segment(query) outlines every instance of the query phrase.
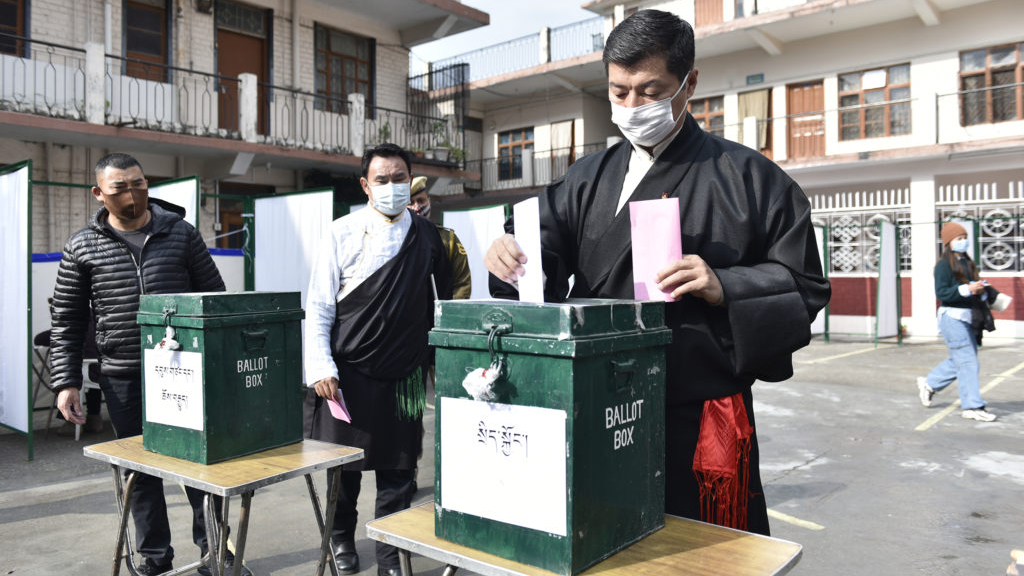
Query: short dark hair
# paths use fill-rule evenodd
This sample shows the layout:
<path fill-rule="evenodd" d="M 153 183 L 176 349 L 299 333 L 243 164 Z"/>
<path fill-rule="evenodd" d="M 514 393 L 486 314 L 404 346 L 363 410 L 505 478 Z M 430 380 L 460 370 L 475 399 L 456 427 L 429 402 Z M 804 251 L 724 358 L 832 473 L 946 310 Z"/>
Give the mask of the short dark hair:
<path fill-rule="evenodd" d="M 361 174 L 363 178 L 367 178 L 369 165 L 374 157 L 400 157 L 404 162 L 408 171 L 411 175 L 411 158 L 408 152 L 396 144 L 388 143 L 384 143 L 377 146 L 366 149 L 362 157 L 361 170 Z"/>
<path fill-rule="evenodd" d="M 122 153 L 111 153 L 101 158 L 97 163 L 95 167 L 95 173 L 99 174 L 109 167 L 122 170 L 137 166 L 142 170 L 142 166 L 137 159 L 130 155 Z"/>
<path fill-rule="evenodd" d="M 665 58 L 667 70 L 675 74 L 680 81 L 692 70 L 694 63 L 694 33 L 691 25 L 674 14 L 658 10 L 649 9 L 638 11 L 618 24 L 609 35 L 604 48 L 603 59 L 606 73 L 611 62 L 628 69 L 651 56 L 661 56 Z"/>

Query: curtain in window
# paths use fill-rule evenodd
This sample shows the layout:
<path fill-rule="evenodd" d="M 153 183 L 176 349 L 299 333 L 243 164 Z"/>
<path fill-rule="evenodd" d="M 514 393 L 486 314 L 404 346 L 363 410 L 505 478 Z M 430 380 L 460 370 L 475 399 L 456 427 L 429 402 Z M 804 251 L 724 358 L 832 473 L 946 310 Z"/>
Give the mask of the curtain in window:
<path fill-rule="evenodd" d="M 769 108 L 770 93 L 768 89 L 739 94 L 738 105 L 739 118 L 740 122 L 739 133 L 739 142 L 743 144 L 744 138 L 742 122 L 745 118 L 753 116 L 759 120 L 757 124 L 758 136 L 758 144 L 757 149 L 761 150 L 767 147 L 766 137 L 768 124 L 762 120 L 770 118 Z"/>

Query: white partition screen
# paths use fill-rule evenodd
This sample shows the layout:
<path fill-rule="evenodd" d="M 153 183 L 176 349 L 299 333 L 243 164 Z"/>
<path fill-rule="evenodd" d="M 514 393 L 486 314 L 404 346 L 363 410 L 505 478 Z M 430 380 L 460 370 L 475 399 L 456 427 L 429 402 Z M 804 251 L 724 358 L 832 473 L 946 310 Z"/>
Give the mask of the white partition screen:
<path fill-rule="evenodd" d="M 186 213 L 183 219 L 194 227 L 198 227 L 197 217 L 200 188 L 198 177 L 192 177 L 165 181 L 153 184 L 149 188 L 150 197 L 166 201 L 184 208 Z"/>
<path fill-rule="evenodd" d="M 443 226 L 454 230 L 466 249 L 470 266 L 472 281 L 471 299 L 491 298 L 488 287 L 488 272 L 484 265 L 484 257 L 492 242 L 504 233 L 505 211 L 503 205 L 464 211 L 446 211 L 443 215 Z"/>
<path fill-rule="evenodd" d="M 824 228 L 819 226 L 814 226 L 814 232 L 820 261 L 823 273 L 827 277 L 828 275 L 827 260 L 825 252 L 825 237 Z M 827 304 L 826 308 L 821 310 L 812 321 L 810 328 L 812 334 L 825 334 L 826 328 Z"/>
<path fill-rule="evenodd" d="M 311 273 L 311 269 L 322 237 L 328 235 L 333 213 L 333 190 L 307 191 L 255 199 L 254 286 L 256 291 L 301 291 L 303 306 Z"/>
<path fill-rule="evenodd" d="M 899 336 L 900 332 L 899 303 L 899 246 L 895 224 L 883 221 L 879 223 L 880 227 L 879 262 L 879 270 L 876 315 L 876 338 Z"/>
<path fill-rule="evenodd" d="M 31 410 L 29 403 L 31 384 L 30 372 L 31 352 L 31 278 L 30 274 L 31 244 L 31 186 L 31 164 L 27 162 L 16 166 L 0 175 L 0 198 L 5 209 L 0 211 L 0 242 L 4 248 L 0 252 L 0 308 L 0 370 L 0 424 L 24 433 L 29 433 L 31 426 Z"/>

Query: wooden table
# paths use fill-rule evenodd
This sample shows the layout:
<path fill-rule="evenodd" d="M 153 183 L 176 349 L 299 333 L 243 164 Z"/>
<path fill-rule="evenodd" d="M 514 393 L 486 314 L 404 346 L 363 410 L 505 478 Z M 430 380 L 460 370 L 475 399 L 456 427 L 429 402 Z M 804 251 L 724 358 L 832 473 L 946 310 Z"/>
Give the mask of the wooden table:
<path fill-rule="evenodd" d="M 796 564 L 802 553 L 802 546 L 791 542 L 667 515 L 665 527 L 588 569 L 580 576 L 697 576 L 764 576 L 785 574 Z M 444 574 L 448 576 L 461 568 L 486 576 L 554 576 L 555 573 L 502 558 L 437 538 L 434 534 L 434 502 L 428 502 L 410 509 L 370 522 L 366 525 L 368 537 L 399 548 L 403 576 L 412 576 L 409 554 L 414 553 L 448 564 Z"/>
<path fill-rule="evenodd" d="M 231 496 L 242 495 L 236 539 L 234 576 L 239 576 L 244 556 L 251 500 L 255 489 L 304 475 L 321 535 L 321 547 L 316 576 L 322 576 L 326 564 L 336 576 L 333 554 L 330 538 L 342 464 L 363 459 L 363 450 L 314 440 L 307 440 L 210 465 L 201 464 L 144 450 L 141 435 L 84 447 L 84 456 L 111 463 L 120 520 L 112 571 L 113 576 L 119 575 L 121 557 L 126 558 L 129 571 L 133 576 L 137 575 L 127 523 L 130 510 L 129 503 L 137 473 L 144 473 L 206 492 L 204 501 L 209 553 L 198 561 L 166 573 L 171 576 L 191 571 L 204 564 L 209 566 L 214 576 L 222 575 L 227 538 L 229 503 Z M 311 473 L 327 469 L 328 481 L 326 509 L 322 513 Z M 223 497 L 220 522 L 216 520 L 214 502 L 210 495 Z M 122 482 L 122 472 L 128 473 Z"/>

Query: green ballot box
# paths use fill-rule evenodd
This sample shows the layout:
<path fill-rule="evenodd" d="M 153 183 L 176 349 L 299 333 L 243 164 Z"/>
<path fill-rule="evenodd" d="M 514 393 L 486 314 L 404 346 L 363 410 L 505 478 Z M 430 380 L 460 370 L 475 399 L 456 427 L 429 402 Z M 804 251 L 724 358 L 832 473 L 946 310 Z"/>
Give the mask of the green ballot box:
<path fill-rule="evenodd" d="M 300 322 L 303 317 L 299 292 L 260 292 L 228 293 L 210 293 L 142 295 L 137 319 L 140 326 L 143 363 L 143 447 L 148 450 L 200 463 L 209 464 L 302 440 L 302 403 L 303 395 Z"/>
<path fill-rule="evenodd" d="M 671 331 L 665 327 L 663 303 L 610 300 L 579 300 L 557 305 L 493 301 L 438 301 L 429 342 L 436 347 L 435 534 L 440 538 L 563 575 L 573 575 L 664 526 L 665 345 L 671 341 Z"/>

